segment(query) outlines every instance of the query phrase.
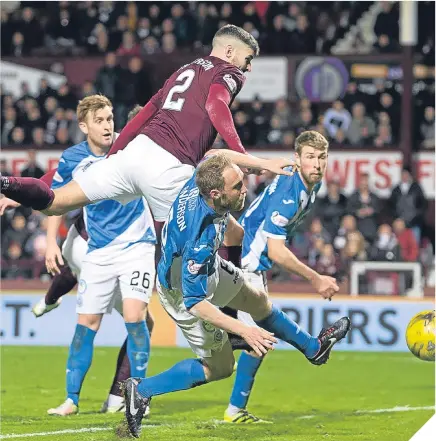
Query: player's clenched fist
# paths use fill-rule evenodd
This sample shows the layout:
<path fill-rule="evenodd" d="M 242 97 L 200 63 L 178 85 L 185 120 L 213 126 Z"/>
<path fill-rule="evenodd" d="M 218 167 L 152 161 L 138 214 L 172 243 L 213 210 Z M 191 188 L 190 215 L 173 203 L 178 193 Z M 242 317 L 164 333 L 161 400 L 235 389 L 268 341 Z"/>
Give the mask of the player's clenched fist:
<path fill-rule="evenodd" d="M 262 356 L 266 354 L 269 350 L 273 349 L 273 344 L 278 342 L 274 335 L 274 334 L 267 331 L 261 328 L 253 326 L 247 326 L 246 330 L 241 333 L 241 337 L 251 346 L 258 356 Z"/>
<path fill-rule="evenodd" d="M 335 293 L 339 291 L 339 288 L 337 284 L 336 279 L 328 276 L 323 276 L 321 275 L 315 279 L 313 284 L 315 288 L 322 297 L 326 299 L 330 299 Z"/>

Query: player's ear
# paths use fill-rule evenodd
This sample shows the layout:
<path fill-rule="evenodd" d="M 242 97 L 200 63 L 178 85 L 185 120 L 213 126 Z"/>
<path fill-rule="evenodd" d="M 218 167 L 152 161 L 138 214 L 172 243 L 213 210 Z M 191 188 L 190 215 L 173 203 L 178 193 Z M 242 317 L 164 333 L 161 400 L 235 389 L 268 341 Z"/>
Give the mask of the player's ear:
<path fill-rule="evenodd" d="M 221 192 L 218 190 L 214 189 L 210 191 L 210 198 L 214 200 L 216 200 L 220 198 L 221 196 Z"/>
<path fill-rule="evenodd" d="M 235 50 L 233 46 L 229 44 L 225 46 L 225 54 L 228 59 L 231 60 L 234 58 L 234 54 Z"/>
<path fill-rule="evenodd" d="M 299 154 L 297 153 L 295 153 L 295 162 L 298 168 L 301 168 L 301 159 Z"/>
<path fill-rule="evenodd" d="M 86 135 L 88 135 L 88 128 L 85 122 L 80 122 L 79 125 L 80 130 Z"/>

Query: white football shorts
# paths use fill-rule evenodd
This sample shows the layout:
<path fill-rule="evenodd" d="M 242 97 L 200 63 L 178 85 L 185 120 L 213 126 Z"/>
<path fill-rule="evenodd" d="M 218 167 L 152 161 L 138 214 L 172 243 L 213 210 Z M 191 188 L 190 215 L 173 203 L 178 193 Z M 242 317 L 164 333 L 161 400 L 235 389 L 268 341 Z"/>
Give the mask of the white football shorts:
<path fill-rule="evenodd" d="M 62 246 L 62 255 L 68 264 L 74 274 L 78 277 L 81 271 L 82 262 L 87 252 L 88 246 L 87 242 L 79 233 L 74 224 L 69 229 L 65 240 Z"/>
<path fill-rule="evenodd" d="M 157 288 L 162 306 L 180 328 L 193 351 L 197 356 L 202 358 L 211 357 L 213 352 L 219 352 L 222 348 L 228 338 L 227 334 L 224 330 L 217 328 L 211 324 L 191 314 L 184 305 L 182 292 L 178 289 L 169 290 L 163 287 L 157 281 Z M 242 270 L 236 267 L 231 263 L 226 261 L 219 256 L 217 256 L 216 272 L 209 278 L 208 285 L 208 294 L 207 299 L 217 307 L 222 307 L 227 305 L 237 294 L 240 290 L 244 282 Z"/>
<path fill-rule="evenodd" d="M 111 313 L 114 307 L 122 313 L 122 301 L 127 298 L 140 300 L 148 304 L 152 295 L 155 279 L 155 245 L 141 242 L 131 246 L 122 253 L 116 252 L 111 260 L 103 264 L 98 257 L 94 257 L 92 252 L 86 255 L 83 261 L 78 286 L 76 312 L 80 314 L 92 314 Z"/>
<path fill-rule="evenodd" d="M 77 174 L 74 179 L 91 202 L 96 202 L 107 199 L 114 199 L 124 204 L 140 196 L 144 196 L 156 221 L 165 221 L 172 204 L 185 184 L 192 176 L 194 172 L 194 166 L 184 164 L 145 135 L 140 134 L 128 144 L 126 148 L 104 160 L 95 162 L 82 172 Z"/>

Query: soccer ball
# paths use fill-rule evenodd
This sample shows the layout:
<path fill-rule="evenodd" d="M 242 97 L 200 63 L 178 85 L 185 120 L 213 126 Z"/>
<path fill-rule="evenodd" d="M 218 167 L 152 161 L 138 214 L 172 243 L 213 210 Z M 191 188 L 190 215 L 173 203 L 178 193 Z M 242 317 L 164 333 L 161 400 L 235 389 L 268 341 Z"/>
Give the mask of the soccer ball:
<path fill-rule="evenodd" d="M 410 321 L 406 330 L 406 340 L 409 350 L 417 357 L 422 360 L 429 361 L 435 361 L 435 311 L 427 310 L 428 311 L 423 311 L 415 315 Z"/>

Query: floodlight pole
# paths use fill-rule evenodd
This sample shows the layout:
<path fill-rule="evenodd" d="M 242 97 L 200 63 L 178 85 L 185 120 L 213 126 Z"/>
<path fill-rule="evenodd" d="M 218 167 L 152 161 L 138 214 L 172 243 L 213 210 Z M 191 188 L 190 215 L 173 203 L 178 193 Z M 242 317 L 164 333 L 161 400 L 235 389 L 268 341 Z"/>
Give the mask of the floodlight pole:
<path fill-rule="evenodd" d="M 411 166 L 414 170 L 414 165 L 412 159 L 414 147 L 414 103 L 412 90 L 414 81 L 414 60 L 413 53 L 414 47 L 417 43 L 417 13 L 418 1 L 405 0 L 400 2 L 400 43 L 402 47 L 402 54 L 403 88 L 401 108 L 401 121 L 400 146 L 403 156 L 403 165 Z"/>

